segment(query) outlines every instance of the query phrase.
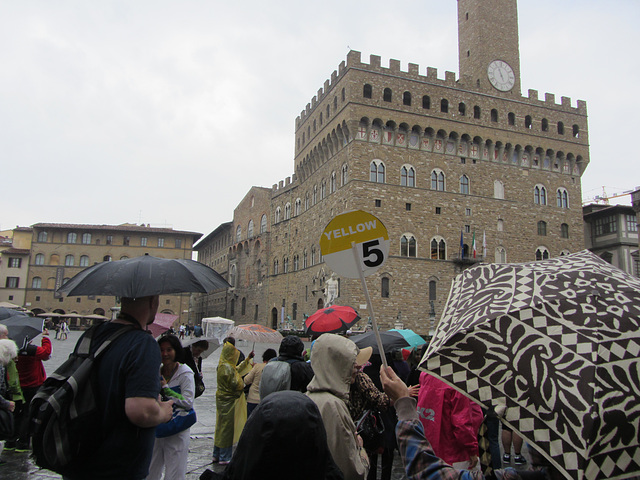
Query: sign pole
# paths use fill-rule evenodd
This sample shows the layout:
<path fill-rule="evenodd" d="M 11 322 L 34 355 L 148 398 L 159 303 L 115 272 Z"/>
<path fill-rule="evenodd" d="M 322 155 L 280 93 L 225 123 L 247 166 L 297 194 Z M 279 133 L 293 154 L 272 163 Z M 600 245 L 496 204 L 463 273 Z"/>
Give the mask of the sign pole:
<path fill-rule="evenodd" d="M 359 276 L 361 281 L 363 290 L 370 313 L 374 333 L 376 338 L 377 344 L 385 370 L 388 366 L 377 323 L 373 307 L 368 290 L 363 270 L 361 266 L 361 260 L 358 252 L 356 243 L 351 241 L 351 248 L 358 267 Z"/>

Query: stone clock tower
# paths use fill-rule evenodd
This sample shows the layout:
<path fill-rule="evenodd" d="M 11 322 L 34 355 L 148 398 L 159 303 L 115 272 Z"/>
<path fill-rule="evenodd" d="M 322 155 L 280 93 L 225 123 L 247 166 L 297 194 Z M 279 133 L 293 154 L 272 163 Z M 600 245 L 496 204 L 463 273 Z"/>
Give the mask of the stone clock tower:
<path fill-rule="evenodd" d="M 468 77 L 477 88 L 492 90 L 494 93 L 520 96 L 521 92 L 517 10 L 516 0 L 458 0 L 459 64 L 459 73 L 461 77 Z"/>

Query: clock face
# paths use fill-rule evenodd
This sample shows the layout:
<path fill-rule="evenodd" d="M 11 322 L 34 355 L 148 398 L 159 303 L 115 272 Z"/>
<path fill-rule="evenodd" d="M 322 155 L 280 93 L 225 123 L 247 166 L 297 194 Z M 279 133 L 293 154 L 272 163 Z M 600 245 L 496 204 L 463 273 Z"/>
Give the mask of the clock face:
<path fill-rule="evenodd" d="M 511 90 L 515 83 L 515 75 L 510 65 L 502 60 L 494 60 L 488 65 L 487 74 L 491 83 L 497 90 L 505 92 Z"/>

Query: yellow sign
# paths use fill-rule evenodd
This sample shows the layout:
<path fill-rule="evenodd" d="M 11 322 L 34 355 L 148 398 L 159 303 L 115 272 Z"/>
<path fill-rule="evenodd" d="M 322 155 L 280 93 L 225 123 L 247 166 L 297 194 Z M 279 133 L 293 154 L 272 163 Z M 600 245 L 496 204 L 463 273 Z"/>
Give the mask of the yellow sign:
<path fill-rule="evenodd" d="M 375 216 L 363 211 L 358 210 L 349 212 L 336 216 L 326 227 L 319 242 L 322 254 L 327 265 L 338 274 L 350 278 L 358 278 L 360 269 L 366 276 L 374 272 L 387 260 L 389 248 L 389 243 L 388 233 L 383 223 Z M 352 250 L 352 243 L 356 244 L 357 257 Z"/>

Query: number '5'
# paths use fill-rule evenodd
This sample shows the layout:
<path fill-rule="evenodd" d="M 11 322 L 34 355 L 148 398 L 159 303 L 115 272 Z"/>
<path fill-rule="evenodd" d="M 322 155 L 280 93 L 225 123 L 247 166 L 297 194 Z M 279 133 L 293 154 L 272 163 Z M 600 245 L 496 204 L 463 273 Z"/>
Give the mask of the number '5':
<path fill-rule="evenodd" d="M 379 245 L 379 240 L 372 240 L 374 241 L 364 242 L 362 245 L 363 262 L 365 266 L 370 267 L 374 267 L 378 266 L 382 264 L 384 260 L 384 256 L 382 251 L 378 248 L 373 248 Z M 375 254 L 375 260 L 369 260 L 365 259 Z"/>

